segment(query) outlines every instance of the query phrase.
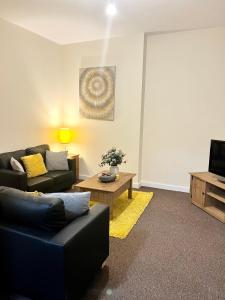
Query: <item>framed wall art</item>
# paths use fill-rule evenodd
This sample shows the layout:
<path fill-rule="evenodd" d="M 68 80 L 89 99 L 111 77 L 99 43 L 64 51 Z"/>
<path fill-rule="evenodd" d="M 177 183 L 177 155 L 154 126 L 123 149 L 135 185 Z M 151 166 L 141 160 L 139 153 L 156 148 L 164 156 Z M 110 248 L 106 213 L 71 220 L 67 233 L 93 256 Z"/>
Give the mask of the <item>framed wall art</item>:
<path fill-rule="evenodd" d="M 115 86 L 116 66 L 107 66 L 105 67 L 80 68 L 79 85 L 79 91 L 80 101 L 79 105 L 80 115 L 86 118 L 91 119 L 105 120 L 110 121 L 114 120 L 115 91 Z"/>

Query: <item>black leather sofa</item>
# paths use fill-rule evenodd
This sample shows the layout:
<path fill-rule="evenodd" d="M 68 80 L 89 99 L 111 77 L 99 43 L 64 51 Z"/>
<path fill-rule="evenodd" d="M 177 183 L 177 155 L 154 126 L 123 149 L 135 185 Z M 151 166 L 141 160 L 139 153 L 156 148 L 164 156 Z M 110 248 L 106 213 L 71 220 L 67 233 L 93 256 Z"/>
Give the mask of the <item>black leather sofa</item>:
<path fill-rule="evenodd" d="M 0 187 L 0 258 L 1 292 L 6 295 L 9 294 L 19 294 L 34 300 L 73 300 L 78 299 L 85 287 L 100 268 L 108 256 L 109 252 L 109 208 L 105 205 L 97 204 L 90 209 L 88 213 L 80 217 L 69 223 L 64 219 L 64 206 L 62 200 L 52 198 L 40 197 L 33 199 L 31 195 L 14 189 Z"/>
<path fill-rule="evenodd" d="M 27 178 L 26 173 L 15 171 L 11 169 L 10 160 L 12 156 L 17 160 L 21 162 L 21 157 L 32 154 L 41 153 L 45 162 L 45 156 L 46 150 L 49 150 L 49 145 L 44 144 L 23 150 L 18 150 L 13 152 L 1 153 L 0 156 L 0 186 L 7 186 L 26 191 L 54 192 L 65 190 L 70 188 L 77 179 L 75 177 L 76 161 L 73 159 L 68 159 L 69 169 L 68 171 L 49 171 L 46 175 L 39 176 L 32 178 Z"/>

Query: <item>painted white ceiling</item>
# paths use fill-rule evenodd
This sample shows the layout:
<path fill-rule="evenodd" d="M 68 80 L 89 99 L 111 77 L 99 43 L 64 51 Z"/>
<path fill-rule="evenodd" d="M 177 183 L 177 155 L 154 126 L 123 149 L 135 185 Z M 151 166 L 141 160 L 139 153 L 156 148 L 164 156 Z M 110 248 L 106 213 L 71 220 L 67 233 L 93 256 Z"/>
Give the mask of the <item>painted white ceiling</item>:
<path fill-rule="evenodd" d="M 56 42 L 60 44 L 64 44 L 99 39 L 106 37 L 108 17 L 105 14 L 105 7 L 108 0 L 0 0 L 0 17 Z M 135 33 L 146 32 L 155 32 L 192 29 L 225 25 L 225 0 L 115 0 L 118 10 L 118 14 L 113 17 L 110 32 L 110 36 L 118 36 Z"/>

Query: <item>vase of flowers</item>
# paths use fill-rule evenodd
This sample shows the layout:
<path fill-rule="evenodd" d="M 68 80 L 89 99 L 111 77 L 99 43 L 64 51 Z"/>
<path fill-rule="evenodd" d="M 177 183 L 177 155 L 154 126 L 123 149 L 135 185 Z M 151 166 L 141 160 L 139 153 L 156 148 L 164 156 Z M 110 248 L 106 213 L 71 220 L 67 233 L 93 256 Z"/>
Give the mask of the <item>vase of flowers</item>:
<path fill-rule="evenodd" d="M 110 172 L 113 174 L 117 175 L 119 172 L 119 167 L 117 166 L 110 166 Z"/>
<path fill-rule="evenodd" d="M 100 164 L 101 168 L 102 167 L 105 165 L 109 165 L 110 167 L 110 172 L 113 174 L 117 174 L 119 173 L 119 169 L 118 165 L 123 164 L 121 163 L 126 163 L 125 159 L 124 161 L 125 154 L 119 149 L 118 151 L 115 147 L 113 147 L 104 154 L 102 156 L 102 160 Z"/>

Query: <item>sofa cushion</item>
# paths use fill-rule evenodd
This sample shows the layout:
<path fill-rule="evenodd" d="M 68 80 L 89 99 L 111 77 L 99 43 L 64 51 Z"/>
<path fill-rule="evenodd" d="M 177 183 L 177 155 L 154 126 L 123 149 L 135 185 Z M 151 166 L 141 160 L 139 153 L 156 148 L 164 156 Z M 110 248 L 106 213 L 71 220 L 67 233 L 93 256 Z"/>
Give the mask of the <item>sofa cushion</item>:
<path fill-rule="evenodd" d="M 43 145 L 40 145 L 33 147 L 28 148 L 25 150 L 27 155 L 31 155 L 41 153 L 42 156 L 45 162 L 46 159 L 46 150 L 47 150 L 51 149 L 49 147 L 49 145 L 45 144 L 41 144 Z"/>
<path fill-rule="evenodd" d="M 69 167 L 67 157 L 68 155 L 68 151 L 64 151 L 56 152 L 48 151 L 47 149 L 46 154 L 46 164 L 47 168 L 49 171 L 60 170 L 69 170 Z"/>
<path fill-rule="evenodd" d="M 63 182 L 71 182 L 72 185 L 73 181 L 73 172 L 71 171 L 50 171 L 45 175 L 53 179 L 54 183 L 54 184 L 58 185 L 56 184 L 61 184 Z"/>
<path fill-rule="evenodd" d="M 19 151 L 9 152 L 8 152 L 0 154 L 0 168 L 7 169 L 12 169 L 10 162 L 11 158 L 12 157 L 13 157 L 20 162 L 21 162 L 21 157 L 25 156 L 26 154 L 25 150 L 17 150 Z"/>
<path fill-rule="evenodd" d="M 0 187 L 0 214 L 1 218 L 7 221 L 11 221 L 12 223 L 25 224 L 23 225 L 38 227 L 44 229 L 50 230 L 54 230 L 59 229 L 66 225 L 64 204 L 62 200 L 56 198 L 36 197 L 19 190 L 14 189 L 12 188 Z"/>
<path fill-rule="evenodd" d="M 67 220 L 70 221 L 78 217 L 83 215 L 88 212 L 89 208 L 91 193 L 92 192 L 79 192 L 67 193 L 63 193 L 57 192 L 59 193 L 55 193 L 43 194 L 43 196 L 52 198 L 50 197 L 58 198 L 62 200 L 63 200 L 65 209 L 65 215 Z"/>
<path fill-rule="evenodd" d="M 28 178 L 30 178 L 42 175 L 47 173 L 47 169 L 46 169 L 42 155 L 39 152 L 38 154 L 30 155 L 25 156 L 20 159 L 23 161 L 23 162 L 27 175 Z"/>
<path fill-rule="evenodd" d="M 46 192 L 52 190 L 53 190 L 54 182 L 52 178 L 45 176 L 37 176 L 39 177 L 29 178 L 27 179 L 28 191 L 35 191 Z"/>
<path fill-rule="evenodd" d="M 21 163 L 13 157 L 11 157 L 10 162 L 10 164 L 12 168 L 14 171 L 25 172 L 23 167 Z"/>

